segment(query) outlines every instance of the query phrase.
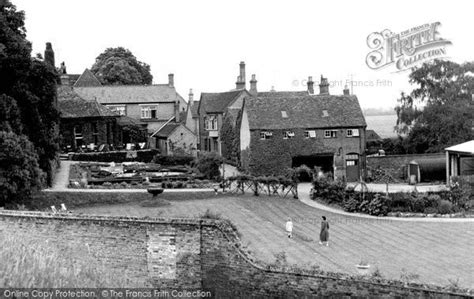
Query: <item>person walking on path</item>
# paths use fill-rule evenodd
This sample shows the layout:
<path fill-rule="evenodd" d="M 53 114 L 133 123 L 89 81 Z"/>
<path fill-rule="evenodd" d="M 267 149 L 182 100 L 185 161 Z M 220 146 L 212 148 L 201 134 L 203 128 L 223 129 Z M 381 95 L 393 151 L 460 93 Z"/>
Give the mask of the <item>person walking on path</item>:
<path fill-rule="evenodd" d="M 287 222 L 286 223 L 286 230 L 288 234 L 288 238 L 292 238 L 293 222 L 292 224 L 291 218 L 288 218 Z"/>
<path fill-rule="evenodd" d="M 324 244 L 327 246 L 329 246 L 329 240 L 328 242 L 329 236 L 329 224 L 325 216 L 322 216 L 321 228 L 320 235 L 320 239 L 319 244 L 323 245 Z"/>

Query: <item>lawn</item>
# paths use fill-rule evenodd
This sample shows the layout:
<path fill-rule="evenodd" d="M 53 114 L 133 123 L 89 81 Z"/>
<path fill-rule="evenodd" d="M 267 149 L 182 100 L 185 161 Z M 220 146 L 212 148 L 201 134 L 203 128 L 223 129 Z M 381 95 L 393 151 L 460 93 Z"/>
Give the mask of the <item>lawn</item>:
<path fill-rule="evenodd" d="M 474 260 L 472 256 L 474 249 L 474 222 L 449 222 L 444 223 L 432 222 L 409 222 L 359 218 L 329 213 L 308 206 L 295 199 L 262 196 L 256 197 L 248 195 L 217 196 L 210 193 L 207 198 L 179 200 L 168 197 L 169 205 L 158 204 L 155 208 L 149 201 L 78 208 L 73 212 L 103 215 L 118 215 L 160 217 L 198 217 L 208 210 L 234 222 L 242 235 L 242 243 L 256 257 L 267 262 L 275 262 L 275 254 L 285 252 L 288 263 L 306 266 L 312 264 L 320 265 L 322 270 L 356 274 L 355 265 L 363 258 L 371 264 L 371 271 L 378 269 L 385 278 L 398 279 L 402 276 L 420 276 L 416 281 L 435 284 L 443 286 L 458 282 L 461 287 L 474 288 Z M 321 215 L 327 215 L 330 225 L 330 247 L 325 247 L 318 244 Z M 293 218 L 294 228 L 294 239 L 288 239 L 284 230 L 287 217 Z"/>

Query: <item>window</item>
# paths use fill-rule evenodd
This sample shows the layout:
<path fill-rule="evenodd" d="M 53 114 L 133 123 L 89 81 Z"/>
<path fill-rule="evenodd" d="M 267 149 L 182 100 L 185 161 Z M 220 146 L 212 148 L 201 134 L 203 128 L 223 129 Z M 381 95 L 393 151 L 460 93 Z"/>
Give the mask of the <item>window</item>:
<path fill-rule="evenodd" d="M 120 115 L 121 115 L 125 116 L 126 114 L 126 106 L 122 105 L 118 106 L 116 105 L 109 105 L 106 107 L 113 111 Z"/>
<path fill-rule="evenodd" d="M 329 115 L 328 116 L 328 111 L 326 110 L 321 111 L 323 112 L 323 117 L 328 117 Z"/>
<path fill-rule="evenodd" d="M 359 135 L 359 130 L 357 129 L 347 129 L 347 137 L 358 137 Z"/>
<path fill-rule="evenodd" d="M 325 130 L 325 134 L 324 137 L 327 138 L 337 138 L 337 130 Z"/>
<path fill-rule="evenodd" d="M 307 138 L 315 138 L 316 136 L 316 131 L 314 130 L 306 130 L 304 133 L 304 137 Z"/>
<path fill-rule="evenodd" d="M 153 119 L 157 118 L 157 106 L 155 105 L 151 106 L 141 106 L 141 118 L 144 119 Z"/>
<path fill-rule="evenodd" d="M 288 118 L 287 112 L 285 111 L 281 111 L 282 118 Z"/>
<path fill-rule="evenodd" d="M 209 115 L 204 118 L 204 126 L 205 130 L 217 130 L 217 115 Z"/>
<path fill-rule="evenodd" d="M 295 135 L 296 134 L 292 131 L 286 131 L 285 130 L 283 139 L 290 139 L 294 137 Z"/>
<path fill-rule="evenodd" d="M 272 137 L 272 132 L 266 131 L 261 131 L 260 134 L 260 139 L 264 140 L 267 139 L 271 139 Z"/>

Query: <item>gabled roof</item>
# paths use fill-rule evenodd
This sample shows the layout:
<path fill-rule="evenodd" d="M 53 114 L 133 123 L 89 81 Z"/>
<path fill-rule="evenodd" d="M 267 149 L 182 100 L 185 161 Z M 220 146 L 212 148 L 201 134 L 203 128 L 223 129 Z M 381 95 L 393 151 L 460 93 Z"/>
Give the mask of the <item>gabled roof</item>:
<path fill-rule="evenodd" d="M 474 140 L 472 140 L 467 142 L 452 146 L 445 149 L 446 151 L 453 152 L 464 153 L 473 154 L 474 156 Z"/>
<path fill-rule="evenodd" d="M 168 137 L 172 134 L 175 129 L 182 125 L 181 123 L 169 122 L 169 123 L 165 125 L 157 132 L 156 132 L 155 136 L 160 137 Z"/>
<path fill-rule="evenodd" d="M 95 101 L 88 101 L 82 98 L 70 87 L 60 86 L 58 89 L 58 108 L 60 112 L 62 118 L 76 118 L 99 117 L 119 117 L 119 115 Z"/>
<path fill-rule="evenodd" d="M 352 95 L 343 95 L 339 96 L 331 95 L 324 95 L 284 96 L 277 93 L 274 95 L 260 96 L 256 98 L 246 98 L 245 105 L 248 115 L 250 129 L 276 129 L 299 128 L 325 128 L 348 127 L 356 127 L 367 126 L 359 104 L 357 97 Z"/>
<path fill-rule="evenodd" d="M 249 93 L 245 90 L 237 90 L 233 91 L 217 93 L 201 93 L 201 99 L 199 102 L 199 104 L 202 108 L 204 112 L 209 113 L 224 113 L 227 107 L 233 103 L 242 93 Z"/>
<path fill-rule="evenodd" d="M 73 86 L 76 87 L 85 87 L 96 86 L 100 86 L 102 85 L 98 79 L 96 77 L 90 70 L 86 68 L 82 74 L 80 76 L 75 82 Z"/>
<path fill-rule="evenodd" d="M 366 131 L 366 139 L 369 140 L 379 140 L 383 139 L 373 130 L 369 129 L 367 130 Z"/>
<path fill-rule="evenodd" d="M 89 87 L 75 87 L 75 91 L 82 97 L 88 100 L 96 100 L 102 104 L 116 104 L 139 103 L 162 102 L 169 102 L 182 101 L 185 103 L 184 99 L 177 93 L 174 87 L 171 87 L 167 84 L 159 84 L 155 85 L 113 85 Z"/>
<path fill-rule="evenodd" d="M 191 110 L 192 118 L 197 118 L 199 117 L 198 112 L 199 105 L 199 101 L 193 101 L 192 105 L 191 106 Z"/>

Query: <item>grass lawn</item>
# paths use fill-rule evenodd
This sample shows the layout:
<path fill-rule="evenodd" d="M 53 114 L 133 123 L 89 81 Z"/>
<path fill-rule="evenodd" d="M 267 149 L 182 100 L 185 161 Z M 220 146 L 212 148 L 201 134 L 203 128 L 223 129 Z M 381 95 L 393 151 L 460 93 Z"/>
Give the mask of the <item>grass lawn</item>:
<path fill-rule="evenodd" d="M 414 281 L 437 284 L 443 286 L 458 281 L 460 286 L 474 288 L 474 223 L 408 222 L 360 218 L 329 213 L 308 206 L 295 199 L 271 197 L 263 195 L 256 197 L 249 195 L 235 195 L 217 196 L 212 193 L 198 199 L 179 199 L 162 195 L 170 204 L 166 205 L 158 204 L 154 206 L 149 200 L 130 203 L 77 208 L 74 213 L 105 215 L 164 217 L 198 217 L 208 210 L 232 221 L 238 228 L 242 235 L 242 243 L 258 258 L 267 262 L 275 262 L 275 254 L 285 251 L 289 264 L 309 265 L 314 264 L 320 265 L 321 270 L 356 274 L 355 265 L 363 258 L 371 264 L 371 271 L 378 269 L 385 278 L 399 279 L 401 275 L 418 274 L 420 279 Z M 330 247 L 325 247 L 318 244 L 321 215 L 327 215 L 330 225 Z M 290 216 L 294 221 L 294 239 L 288 239 L 284 230 L 286 220 Z"/>

